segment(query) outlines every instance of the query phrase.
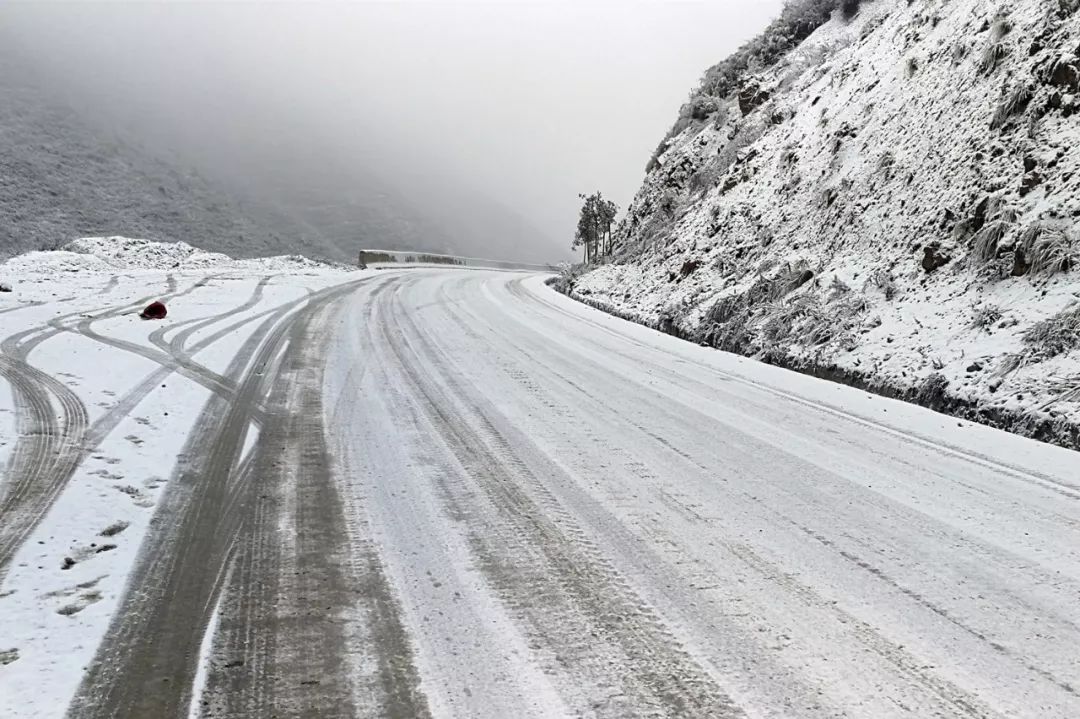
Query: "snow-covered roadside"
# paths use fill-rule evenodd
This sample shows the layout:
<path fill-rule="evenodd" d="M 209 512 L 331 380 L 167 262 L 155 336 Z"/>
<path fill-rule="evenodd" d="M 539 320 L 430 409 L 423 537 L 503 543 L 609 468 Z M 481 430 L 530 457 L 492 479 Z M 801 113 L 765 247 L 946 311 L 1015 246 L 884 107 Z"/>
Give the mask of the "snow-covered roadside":
<path fill-rule="evenodd" d="M 782 367 L 700 346 L 677 337 L 657 337 L 654 328 L 643 322 L 627 323 L 612 312 L 559 294 L 539 279 L 529 279 L 523 284 L 531 293 L 563 310 L 588 320 L 602 332 L 605 327 L 663 348 L 675 356 L 710 366 L 741 381 L 783 397 L 809 403 L 905 436 L 938 444 L 975 459 L 993 462 L 1032 477 L 1053 476 L 1068 476 L 1075 463 L 1075 453 L 1033 442 L 1028 437 L 1007 435 L 976 422 L 952 418 L 944 415 L 929 415 L 914 403 L 870 393 L 838 383 L 819 382 Z M 1071 496 L 1076 493 L 1076 486 L 1059 485 Z"/>
<path fill-rule="evenodd" d="M 0 294 L 0 339 L 16 336 L 41 342 L 30 347 L 27 362 L 68 386 L 85 406 L 90 429 L 85 442 L 92 447 L 0 577 L 0 716 L 58 716 L 64 713 L 120 601 L 145 532 L 154 523 L 168 521 L 154 512 L 191 428 L 211 394 L 212 382 L 166 370 L 155 357 L 167 362 L 171 355 L 160 345 L 192 326 L 183 348 L 210 377 L 223 372 L 269 310 L 301 301 L 312 292 L 357 278 L 361 272 L 292 257 L 234 261 L 222 255 L 195 252 L 182 246 L 116 238 L 77 241 L 58 252 L 29 253 L 0 265 L 0 280 L 11 284 L 14 292 Z M 0 389 L 0 461 L 5 462 L 17 439 L 11 390 L 5 381 Z M 163 322 L 142 321 L 137 308 L 150 297 L 164 297 L 170 313 Z M 92 319 L 89 329 L 102 339 L 81 333 L 78 322 Z M 0 479 L 0 499 L 13 478 Z M 150 335 L 174 325 L 177 329 L 161 332 L 157 345 Z"/>
<path fill-rule="evenodd" d="M 1069 396 L 1066 385 L 1077 370 L 1075 357 L 1059 357 L 1034 366 L 1022 367 L 1009 379 L 997 402 L 987 403 L 1003 387 L 1003 379 L 983 370 L 1019 350 L 1019 334 L 979 332 L 948 311 L 951 297 L 916 302 L 914 306 L 891 307 L 874 318 L 875 327 L 868 328 L 863 345 L 827 358 L 796 354 L 770 354 L 764 357 L 751 351 L 747 356 L 781 367 L 923 406 L 953 416 L 1073 449 L 1080 449 L 1080 397 Z M 625 301 L 622 289 L 629 280 L 625 273 L 637 274 L 633 266 L 608 265 L 592 271 L 566 295 L 591 307 L 696 344 L 707 344 L 699 325 L 689 322 L 676 324 L 663 310 L 679 303 L 659 282 L 651 301 L 647 292 L 638 304 Z M 944 378 L 944 385 L 936 386 L 926 375 Z M 1025 325 L 1033 324 L 1028 314 Z"/>

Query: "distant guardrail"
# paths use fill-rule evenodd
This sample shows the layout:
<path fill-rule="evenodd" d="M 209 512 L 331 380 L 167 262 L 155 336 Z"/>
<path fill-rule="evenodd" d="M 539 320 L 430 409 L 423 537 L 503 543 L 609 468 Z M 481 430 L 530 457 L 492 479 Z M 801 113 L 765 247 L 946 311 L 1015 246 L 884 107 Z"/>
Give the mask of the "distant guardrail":
<path fill-rule="evenodd" d="M 358 254 L 358 265 L 363 268 L 372 266 L 395 265 L 444 265 L 473 268 L 500 269 L 543 272 L 557 272 L 560 268 L 553 264 L 528 263 L 456 256 L 432 253 L 385 250 L 361 250 Z"/>

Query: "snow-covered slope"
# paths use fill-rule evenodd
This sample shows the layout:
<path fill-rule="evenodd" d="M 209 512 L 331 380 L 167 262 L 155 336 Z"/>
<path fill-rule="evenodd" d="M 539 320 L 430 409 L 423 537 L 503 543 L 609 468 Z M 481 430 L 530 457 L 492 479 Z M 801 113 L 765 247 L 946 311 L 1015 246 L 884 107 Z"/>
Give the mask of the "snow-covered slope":
<path fill-rule="evenodd" d="M 888 391 L 1031 435 L 1076 444 L 1075 424 L 1080 418 L 1080 56 L 1080 4 L 1072 0 L 919 0 L 911 2 L 838 3 L 834 16 L 770 68 L 742 74 L 738 88 L 725 99 L 699 94 L 684 108 L 674 134 L 664 142 L 618 231 L 616 258 L 572 281 L 575 296 L 701 342 Z"/>
<path fill-rule="evenodd" d="M 21 301 L 37 300 L 31 288 L 43 284 L 54 290 L 64 277 L 89 277 L 93 282 L 102 274 L 134 276 L 139 274 L 199 270 L 302 273 L 306 271 L 319 271 L 353 269 L 344 265 L 313 260 L 297 255 L 290 255 L 245 259 L 234 259 L 224 254 L 203 251 L 184 242 L 164 242 L 115 236 L 76 239 L 55 251 L 28 252 L 0 264 L 0 281 L 17 289 L 16 295 Z"/>

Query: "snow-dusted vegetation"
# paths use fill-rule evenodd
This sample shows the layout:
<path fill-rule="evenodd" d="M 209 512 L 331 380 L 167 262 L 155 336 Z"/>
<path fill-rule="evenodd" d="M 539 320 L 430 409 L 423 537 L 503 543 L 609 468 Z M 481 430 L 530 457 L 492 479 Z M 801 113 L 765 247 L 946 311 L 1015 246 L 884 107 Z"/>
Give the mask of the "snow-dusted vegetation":
<path fill-rule="evenodd" d="M 761 37 L 707 72 L 649 165 L 647 178 L 617 230 L 612 260 L 571 281 L 576 297 L 695 341 L 872 388 L 1023 433 L 1075 446 L 1080 407 L 1080 127 L 1080 4 L 1072 0 L 934 0 L 858 2 L 795 1 Z"/>

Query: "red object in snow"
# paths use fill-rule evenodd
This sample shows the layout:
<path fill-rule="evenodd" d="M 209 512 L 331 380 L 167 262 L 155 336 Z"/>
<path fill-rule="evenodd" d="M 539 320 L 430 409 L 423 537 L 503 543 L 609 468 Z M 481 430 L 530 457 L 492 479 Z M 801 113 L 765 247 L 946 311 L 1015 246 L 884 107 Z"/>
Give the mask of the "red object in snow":
<path fill-rule="evenodd" d="M 141 312 L 140 317 L 144 319 L 161 319 L 165 318 L 167 314 L 167 310 L 164 304 L 159 301 L 155 301 L 149 305 Z"/>

